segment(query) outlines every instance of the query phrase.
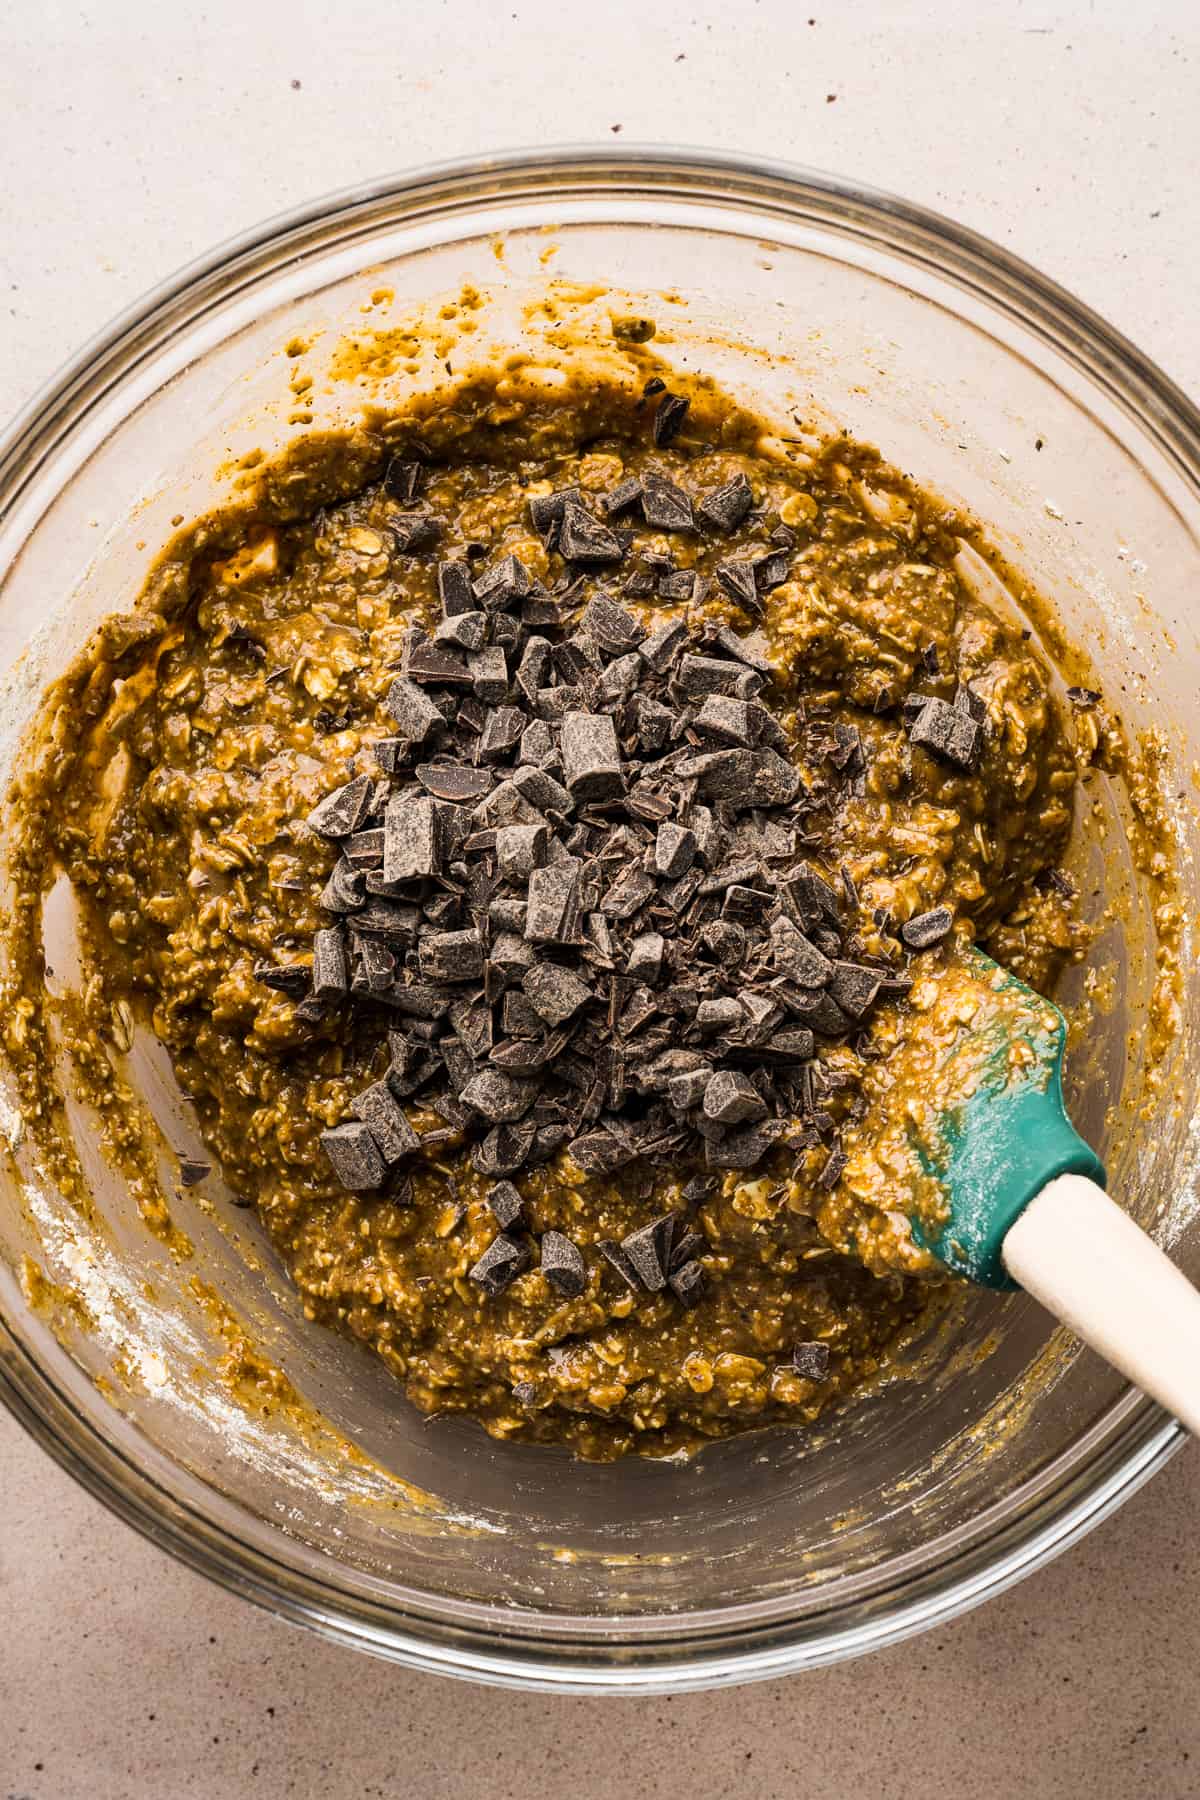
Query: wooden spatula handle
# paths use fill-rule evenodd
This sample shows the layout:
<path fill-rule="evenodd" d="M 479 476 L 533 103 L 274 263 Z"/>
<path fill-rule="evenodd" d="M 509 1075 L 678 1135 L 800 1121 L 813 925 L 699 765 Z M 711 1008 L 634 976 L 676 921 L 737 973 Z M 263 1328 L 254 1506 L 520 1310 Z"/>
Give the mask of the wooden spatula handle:
<path fill-rule="evenodd" d="M 1200 1435 L 1200 1294 L 1160 1248 L 1100 1187 L 1081 1175 L 1065 1174 L 1051 1181 L 1031 1202 L 1005 1236 L 1001 1258 L 1012 1277 L 1081 1338 L 1173 1414 L 1194 1434 Z"/>

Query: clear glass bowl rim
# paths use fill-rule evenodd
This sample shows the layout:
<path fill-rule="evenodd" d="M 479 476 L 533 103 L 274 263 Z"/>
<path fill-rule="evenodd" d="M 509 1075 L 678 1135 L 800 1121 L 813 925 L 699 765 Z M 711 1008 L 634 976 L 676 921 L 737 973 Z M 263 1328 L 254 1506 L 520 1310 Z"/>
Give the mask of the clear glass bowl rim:
<path fill-rule="evenodd" d="M 800 1618 L 784 1599 L 713 1610 L 699 1617 L 546 1619 L 404 1591 L 386 1604 L 345 1590 L 266 1551 L 166 1489 L 150 1469 L 138 1467 L 81 1412 L 8 1321 L 0 1317 L 0 1402 L 77 1481 L 145 1536 L 209 1578 L 295 1624 L 412 1667 L 500 1684 L 579 1693 L 684 1691 L 776 1676 L 866 1653 L 946 1621 L 1015 1583 L 1076 1541 L 1134 1493 L 1186 1440 L 1182 1427 L 1132 1388 L 1038 1476 L 962 1529 L 887 1571 L 887 1581 L 853 1583 L 850 1597 Z M 607 193 L 709 200 L 759 215 L 811 221 L 933 272 L 1021 323 L 1104 391 L 1138 426 L 1200 500 L 1200 412 L 1163 371 L 1082 302 L 1003 249 L 955 222 L 888 193 L 800 166 L 687 147 L 580 145 L 514 151 L 435 164 L 342 189 L 262 222 L 187 265 L 120 315 L 68 360 L 0 434 L 0 518 L 14 508 L 80 421 L 140 363 L 244 282 L 253 282 L 335 235 L 362 237 L 383 217 L 394 223 L 433 205 L 456 214 L 497 200 Z"/>

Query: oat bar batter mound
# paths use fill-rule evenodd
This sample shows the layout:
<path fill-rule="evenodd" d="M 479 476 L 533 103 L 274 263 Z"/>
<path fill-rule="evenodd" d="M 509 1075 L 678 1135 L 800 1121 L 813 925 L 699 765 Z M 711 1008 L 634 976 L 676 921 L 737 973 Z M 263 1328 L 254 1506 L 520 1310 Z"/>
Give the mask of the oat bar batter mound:
<path fill-rule="evenodd" d="M 566 1444 L 587 1457 L 665 1453 L 753 1426 L 810 1420 L 879 1371 L 939 1285 L 907 1222 L 922 1201 L 895 1128 L 939 961 L 956 942 L 975 937 L 1043 987 L 1080 942 L 1063 857 L 1076 770 L 1047 671 L 1018 627 L 995 618 L 955 573 L 961 526 L 862 449 L 842 441 L 800 466 L 766 455 L 738 422 L 653 382 L 637 397 L 563 394 L 496 430 L 483 393 L 460 403 L 454 432 L 374 454 L 325 445 L 326 477 L 349 498 L 247 526 L 238 544 L 192 548 L 184 604 L 126 622 L 66 694 L 83 731 L 46 811 L 54 856 L 83 897 L 106 981 L 148 1011 L 230 1187 L 257 1210 L 314 1319 L 371 1345 L 422 1411 L 472 1413 L 494 1435 Z"/>

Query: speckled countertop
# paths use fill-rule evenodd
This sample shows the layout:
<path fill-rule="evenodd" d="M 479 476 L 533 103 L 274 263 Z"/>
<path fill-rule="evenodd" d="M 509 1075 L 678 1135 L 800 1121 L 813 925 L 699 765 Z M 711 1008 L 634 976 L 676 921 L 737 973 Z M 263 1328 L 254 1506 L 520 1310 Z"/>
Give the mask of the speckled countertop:
<path fill-rule="evenodd" d="M 816 164 L 898 190 L 994 236 L 1082 294 L 1196 394 L 1200 389 L 1197 328 L 1200 15 L 1191 0 L 973 0 L 824 1 L 611 0 L 604 10 L 562 0 L 431 0 L 419 7 L 370 0 L 335 9 L 311 0 L 211 0 L 203 9 L 118 0 L 87 7 L 49 0 L 0 10 L 0 123 L 7 175 L 0 193 L 0 413 L 18 406 L 68 351 L 152 283 L 220 238 L 302 198 L 388 169 L 517 142 L 627 138 L 707 143 Z M 1192 1448 L 1072 1554 L 1004 1597 L 942 1631 L 860 1663 L 734 1693 L 647 1701 L 550 1701 L 417 1677 L 306 1638 L 208 1586 L 116 1523 L 0 1416 L 0 1800 L 182 1800 L 182 1796 L 502 1800 L 523 1795 L 758 1800 L 939 1800 L 942 1795 L 1175 1799 L 1200 1793 L 1200 1460 Z"/>

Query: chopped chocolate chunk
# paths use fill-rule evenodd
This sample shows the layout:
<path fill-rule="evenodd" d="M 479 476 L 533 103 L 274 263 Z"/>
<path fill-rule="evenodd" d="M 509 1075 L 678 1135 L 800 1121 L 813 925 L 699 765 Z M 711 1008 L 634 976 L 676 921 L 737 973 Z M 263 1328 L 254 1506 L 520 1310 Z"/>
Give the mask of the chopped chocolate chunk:
<path fill-rule="evenodd" d="M 750 706 L 744 701 L 722 695 L 710 694 L 704 700 L 694 720 L 694 729 L 703 735 L 723 742 L 749 747 L 754 741 L 755 735 L 752 722 Z"/>
<path fill-rule="evenodd" d="M 596 1241 L 596 1248 L 629 1290 L 635 1293 L 640 1292 L 640 1284 L 635 1270 L 620 1243 L 610 1239 L 601 1239 Z"/>
<path fill-rule="evenodd" d="M 642 483 L 638 477 L 629 477 L 624 479 L 604 497 L 602 503 L 608 516 L 615 516 L 632 508 L 642 497 Z"/>
<path fill-rule="evenodd" d="M 615 726 L 610 716 L 570 710 L 563 719 L 560 744 L 566 785 L 577 801 L 606 801 L 616 797 L 624 791 L 624 778 Z"/>
<path fill-rule="evenodd" d="M 479 700 L 485 703 L 499 703 L 507 696 L 509 685 L 507 662 L 503 648 L 493 644 L 468 656 L 467 665 L 474 693 Z"/>
<path fill-rule="evenodd" d="M 821 1190 L 830 1191 L 836 1187 L 848 1163 L 848 1158 L 840 1147 L 835 1146 L 831 1151 L 817 1179 L 817 1185 Z"/>
<path fill-rule="evenodd" d="M 343 857 L 334 867 L 320 897 L 320 904 L 328 911 L 345 914 L 352 912 L 362 905 L 365 897 L 365 872 L 357 870 Z"/>
<path fill-rule="evenodd" d="M 665 878 L 674 880 L 685 874 L 692 864 L 697 854 L 697 837 L 691 829 L 665 820 L 658 828 L 655 844 L 655 866 L 658 873 Z"/>
<path fill-rule="evenodd" d="M 735 659 L 742 662 L 765 677 L 772 673 L 767 640 L 760 631 L 738 633 L 727 627 L 720 627 L 712 640 L 716 646 Z"/>
<path fill-rule="evenodd" d="M 510 1181 L 503 1181 L 492 1186 L 486 1196 L 486 1204 L 502 1230 L 506 1231 L 524 1222 L 524 1206 L 522 1198 L 516 1187 Z"/>
<path fill-rule="evenodd" d="M 645 932 L 634 937 L 630 945 L 626 968 L 628 974 L 642 982 L 653 984 L 661 975 L 665 950 L 665 941 L 662 935 L 656 932 Z"/>
<path fill-rule="evenodd" d="M 755 583 L 759 594 L 770 592 L 787 581 L 790 573 L 790 559 L 787 553 L 781 549 L 777 548 L 768 554 L 755 559 L 753 565 Z"/>
<path fill-rule="evenodd" d="M 757 1121 L 767 1116 L 767 1108 L 759 1092 L 746 1076 L 730 1071 L 718 1071 L 710 1077 L 704 1092 L 703 1111 L 707 1118 L 723 1125 L 733 1125 Z"/>
<path fill-rule="evenodd" d="M 437 542 L 441 534 L 441 523 L 430 513 L 396 513 L 389 516 L 388 523 L 398 552 L 408 554 L 428 548 Z"/>
<path fill-rule="evenodd" d="M 701 1104 L 712 1076 L 711 1065 L 704 1064 L 698 1068 L 672 1076 L 667 1084 L 667 1099 L 671 1107 L 682 1114 Z"/>
<path fill-rule="evenodd" d="M 320 1135 L 320 1143 L 341 1186 L 352 1192 L 367 1191 L 379 1188 L 386 1178 L 387 1169 L 375 1140 L 367 1125 L 363 1123 L 348 1122 L 323 1131 Z"/>
<path fill-rule="evenodd" d="M 478 933 L 473 928 L 455 931 L 437 933 L 422 939 L 418 945 L 419 971 L 424 980 L 453 984 L 478 980 L 483 974 L 484 948 Z"/>
<path fill-rule="evenodd" d="M 758 591 L 754 563 L 744 559 L 726 559 L 716 565 L 715 572 L 718 583 L 725 593 L 738 605 L 757 614 L 759 610 Z"/>
<path fill-rule="evenodd" d="M 701 699 L 710 694 L 722 694 L 743 699 L 752 699 L 762 686 L 762 677 L 747 665 L 737 662 L 688 654 L 679 659 L 676 677 L 681 692 L 691 698 Z"/>
<path fill-rule="evenodd" d="M 607 1130 L 601 1129 L 572 1139 L 568 1145 L 569 1155 L 587 1173 L 598 1174 L 612 1173 L 629 1163 L 633 1158 L 630 1146 Z"/>
<path fill-rule="evenodd" d="M 685 620 L 677 619 L 661 627 L 641 642 L 638 647 L 638 655 L 653 669 L 659 673 L 666 672 L 688 639 L 688 630 Z"/>
<path fill-rule="evenodd" d="M 486 1118 L 496 1124 L 511 1123 L 523 1119 L 536 1097 L 536 1083 L 514 1079 L 500 1070 L 486 1069 L 476 1075 L 463 1089 L 458 1098 Z"/>
<path fill-rule="evenodd" d="M 981 723 L 987 719 L 987 702 L 968 685 L 964 683 L 957 688 L 953 701 L 954 709 L 965 714 L 977 723 Z"/>
<path fill-rule="evenodd" d="M 199 1184 L 211 1173 L 212 1166 L 209 1162 L 198 1161 L 180 1156 L 179 1161 L 179 1171 L 181 1186 L 189 1189 Z"/>
<path fill-rule="evenodd" d="M 531 523 L 540 536 L 546 536 L 552 528 L 561 522 L 565 505 L 569 501 L 578 503 L 580 496 L 580 489 L 573 486 L 542 495 L 531 496 L 528 503 Z"/>
<path fill-rule="evenodd" d="M 355 941 L 362 977 L 369 992 L 383 992 L 390 988 L 396 976 L 396 957 L 382 940 L 372 936 L 358 937 L 356 933 Z"/>
<path fill-rule="evenodd" d="M 900 926 L 900 937 L 908 948 L 917 951 L 923 951 L 932 948 L 947 936 L 953 924 L 953 915 L 950 908 L 942 906 L 917 915 Z"/>
<path fill-rule="evenodd" d="M 736 1031 L 743 1021 L 742 1009 L 735 998 L 721 997 L 702 1002 L 697 1010 L 695 1022 L 698 1028 L 705 1033 Z"/>
<path fill-rule="evenodd" d="M 554 1230 L 547 1230 L 542 1236 L 540 1243 L 540 1266 L 543 1277 L 556 1292 L 566 1298 L 573 1298 L 582 1293 L 586 1285 L 586 1267 L 580 1249 L 564 1235 Z"/>
<path fill-rule="evenodd" d="M 424 684 L 463 687 L 471 685 L 471 678 L 464 662 L 449 648 L 430 640 L 410 646 L 404 661 L 404 675 L 410 681 L 420 685 Z"/>
<path fill-rule="evenodd" d="M 534 870 L 530 877 L 525 928 L 525 937 L 532 943 L 567 942 L 573 928 L 572 914 L 576 901 L 577 872 L 572 864 L 559 863 Z"/>
<path fill-rule="evenodd" d="M 374 788 L 373 782 L 369 776 L 359 776 L 331 792 L 308 815 L 307 821 L 310 827 L 321 836 L 334 840 L 346 837 L 357 831 L 369 810 Z"/>
<path fill-rule="evenodd" d="M 389 799 L 384 816 L 384 847 L 383 878 L 389 885 L 431 877 L 438 873 L 441 865 L 438 802 L 431 797 L 418 797 L 402 794 Z"/>
<path fill-rule="evenodd" d="M 666 1285 L 670 1243 L 676 1215 L 668 1213 L 624 1237 L 620 1245 L 641 1286 L 649 1292 L 658 1292 Z"/>
<path fill-rule="evenodd" d="M 297 998 L 310 990 L 312 975 L 311 966 L 304 963 L 277 965 L 260 963 L 255 965 L 254 972 L 255 979 L 272 990 Z"/>
<path fill-rule="evenodd" d="M 379 866 L 382 862 L 383 850 L 383 833 L 381 827 L 358 831 L 342 844 L 343 859 L 356 869 L 368 869 Z"/>
<path fill-rule="evenodd" d="M 446 722 L 441 712 L 413 681 L 401 676 L 392 683 L 385 700 L 385 706 L 392 717 L 402 737 L 412 743 L 422 743 Z"/>
<path fill-rule="evenodd" d="M 683 1263 L 669 1275 L 668 1284 L 681 1305 L 689 1310 L 697 1305 L 702 1297 L 706 1283 L 705 1270 L 699 1262 L 693 1259 Z"/>
<path fill-rule="evenodd" d="M 419 1149 L 420 1141 L 399 1104 L 389 1082 L 384 1080 L 375 1083 L 355 1096 L 352 1105 L 357 1116 L 369 1129 L 386 1163 L 393 1164 Z"/>
<path fill-rule="evenodd" d="M 909 727 L 909 736 L 912 743 L 928 750 L 964 770 L 973 770 L 977 764 L 982 746 L 982 727 L 970 714 L 933 697 L 927 700 Z"/>
<path fill-rule="evenodd" d="M 771 924 L 769 929 L 772 957 L 775 968 L 803 987 L 823 987 L 831 977 L 833 965 L 796 926 L 786 915 L 781 914 Z"/>
<path fill-rule="evenodd" d="M 448 802 L 469 803 L 481 799 L 491 788 L 492 778 L 486 770 L 475 769 L 459 764 L 423 764 L 416 767 L 415 774 L 422 787 L 437 799 Z"/>
<path fill-rule="evenodd" d="M 861 1019 L 872 1007 L 880 992 L 882 977 L 880 970 L 846 961 L 835 961 L 827 985 L 827 992 L 844 1013 L 855 1019 Z"/>
<path fill-rule="evenodd" d="M 574 803 L 570 792 L 541 766 L 523 765 L 517 769 L 512 778 L 514 786 L 528 804 L 542 812 L 568 816 L 573 810 Z M 522 756 L 526 753 L 527 731 L 522 738 Z"/>
<path fill-rule="evenodd" d="M 690 400 L 683 396 L 657 389 L 663 393 L 655 413 L 653 428 L 653 437 L 656 447 L 663 448 L 673 442 L 679 433 L 690 407 Z"/>
<path fill-rule="evenodd" d="M 312 996 L 319 1000 L 339 998 L 347 993 L 349 985 L 349 974 L 345 937 L 341 926 L 318 929 L 313 938 Z"/>
<path fill-rule="evenodd" d="M 1099 692 L 1080 686 L 1071 686 L 1066 689 L 1066 697 L 1073 707 L 1079 710 L 1089 710 L 1100 704 L 1102 696 Z"/>
<path fill-rule="evenodd" d="M 464 562 L 454 561 L 440 562 L 437 569 L 437 583 L 439 600 L 445 617 L 468 614 L 474 610 L 475 602 L 471 577 L 468 565 Z"/>
<path fill-rule="evenodd" d="M 488 612 L 496 612 L 528 594 L 530 587 L 530 577 L 525 565 L 514 555 L 510 554 L 503 557 L 473 584 L 473 602 L 482 605 Z"/>
<path fill-rule="evenodd" d="M 501 1232 L 468 1271 L 468 1277 L 492 1297 L 498 1296 L 525 1270 L 532 1258 L 528 1244 Z"/>
<path fill-rule="evenodd" d="M 727 534 L 732 534 L 745 519 L 753 504 L 753 492 L 745 474 L 738 474 L 729 481 L 705 494 L 696 505 L 696 512 L 702 523 Z"/>
<path fill-rule="evenodd" d="M 424 467 L 418 462 L 393 456 L 384 474 L 383 484 L 388 493 L 402 504 L 410 504 L 415 500 L 421 483 Z"/>
<path fill-rule="evenodd" d="M 472 1159 L 476 1172 L 487 1178 L 509 1175 L 520 1169 L 527 1159 L 536 1134 L 536 1125 L 527 1119 L 518 1123 L 497 1125 L 473 1148 Z"/>
<path fill-rule="evenodd" d="M 695 595 L 697 576 L 691 568 L 664 572 L 658 577 L 657 590 L 658 597 L 669 602 L 681 604 L 691 601 Z"/>
<path fill-rule="evenodd" d="M 641 496 L 642 512 L 646 525 L 652 529 L 666 532 L 694 530 L 694 522 L 691 503 L 684 491 L 669 481 L 656 478 L 646 482 Z"/>
<path fill-rule="evenodd" d="M 602 897 L 599 910 L 607 917 L 624 920 L 633 917 L 654 893 L 654 881 L 645 869 L 637 864 L 626 870 Z"/>
<path fill-rule="evenodd" d="M 588 604 L 580 618 L 580 630 L 611 656 L 621 656 L 636 649 L 646 637 L 646 632 L 631 613 L 603 594 L 596 594 Z"/>
<path fill-rule="evenodd" d="M 620 540 L 611 529 L 595 518 L 577 501 L 571 499 L 564 506 L 559 528 L 558 549 L 565 560 L 587 564 L 601 564 L 618 563 L 623 559 L 624 550 Z"/>
<path fill-rule="evenodd" d="M 828 1344 L 814 1341 L 797 1344 L 792 1352 L 792 1362 L 795 1372 L 806 1380 L 820 1383 L 828 1379 L 830 1364 L 830 1352 Z"/>
<path fill-rule="evenodd" d="M 571 969 L 547 963 L 534 966 L 523 976 L 522 985 L 524 993 L 538 1014 L 552 1027 L 558 1026 L 579 1011 L 591 998 L 591 989 Z"/>

